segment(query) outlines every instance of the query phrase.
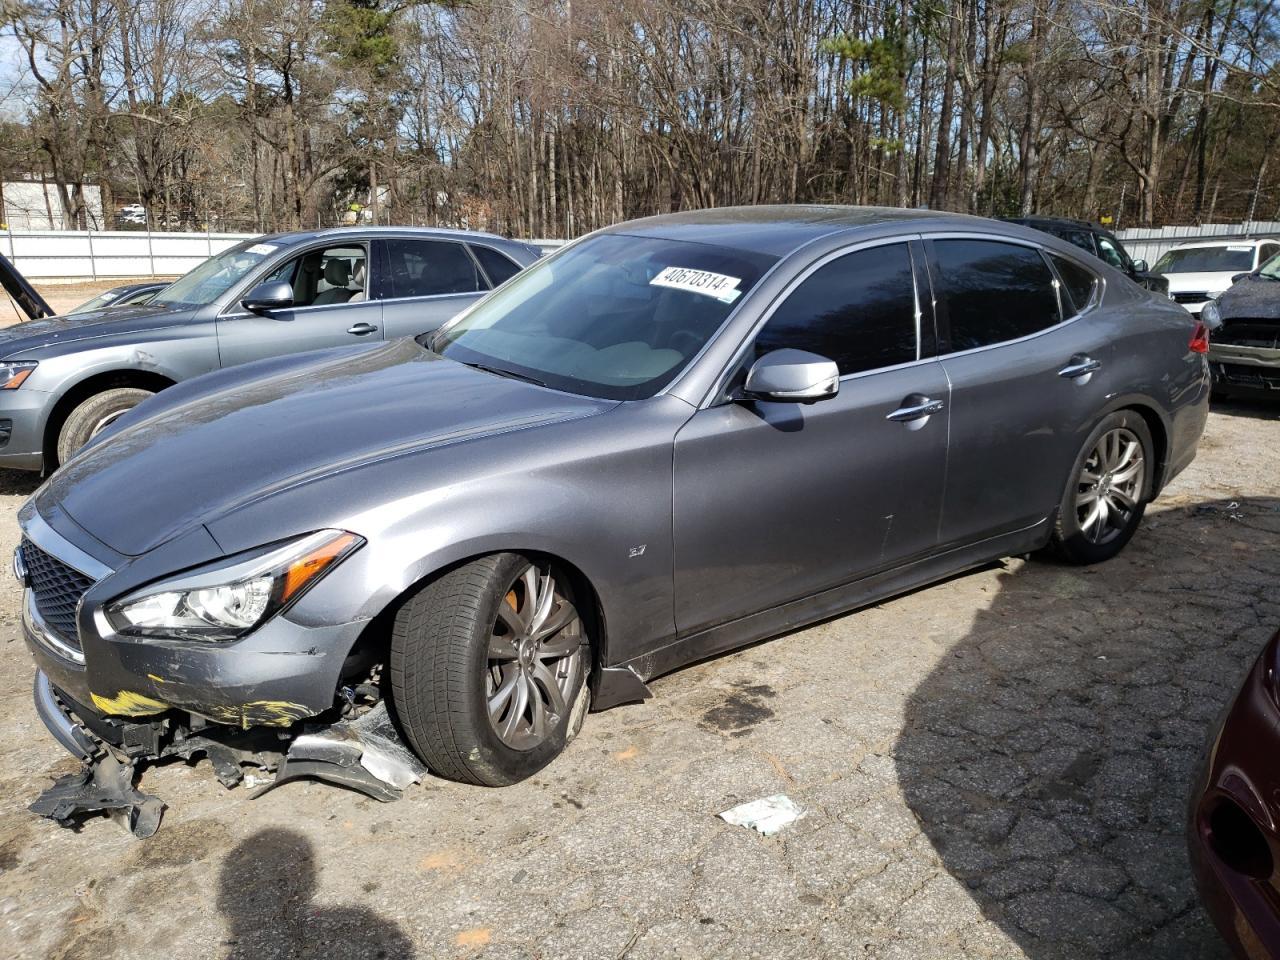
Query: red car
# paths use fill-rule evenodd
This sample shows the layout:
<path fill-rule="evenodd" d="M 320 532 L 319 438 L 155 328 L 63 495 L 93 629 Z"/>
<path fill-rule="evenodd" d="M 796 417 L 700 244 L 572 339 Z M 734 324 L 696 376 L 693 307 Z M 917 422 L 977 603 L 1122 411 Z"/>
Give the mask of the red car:
<path fill-rule="evenodd" d="M 1199 765 L 1191 794 L 1188 837 L 1193 873 L 1202 901 L 1224 938 L 1240 958 L 1271 958 L 1280 956 L 1280 777 L 1280 645 L 1279 632 L 1270 640 L 1225 714 Z"/>

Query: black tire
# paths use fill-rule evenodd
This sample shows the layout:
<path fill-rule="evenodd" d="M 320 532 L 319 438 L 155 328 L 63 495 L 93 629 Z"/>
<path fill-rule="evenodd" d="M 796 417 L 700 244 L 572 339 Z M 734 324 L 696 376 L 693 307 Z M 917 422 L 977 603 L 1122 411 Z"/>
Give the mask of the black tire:
<path fill-rule="evenodd" d="M 581 726 L 589 696 L 585 681 L 591 665 L 586 610 L 554 636 L 555 642 L 574 651 L 565 658 L 576 657 L 573 675 L 564 675 L 563 708 L 556 714 L 547 711 L 541 740 L 522 749 L 512 748 L 499 734 L 500 721 L 490 719 L 491 678 L 504 666 L 491 659 L 492 643 L 502 641 L 500 612 L 506 617 L 520 607 L 514 598 L 530 565 L 548 576 L 558 605 L 563 595 L 572 610 L 576 605 L 569 590 L 570 579 L 550 567 L 518 554 L 504 553 L 481 558 L 450 571 L 420 587 L 399 609 L 392 628 L 390 671 L 393 708 L 410 745 L 433 773 L 462 782 L 491 786 L 509 785 L 535 774 L 559 755 Z M 516 698 L 510 693 L 507 720 L 516 709 Z M 511 668 L 523 669 L 521 657 L 511 656 Z M 531 680 L 529 697 L 538 695 Z"/>
<path fill-rule="evenodd" d="M 66 462 L 97 433 L 113 420 L 153 395 L 152 391 L 139 388 L 124 387 L 111 389 L 92 395 L 74 408 L 63 423 L 58 435 L 56 450 L 59 465 Z"/>
<path fill-rule="evenodd" d="M 1120 553 L 1136 532 L 1151 496 L 1156 465 L 1153 458 L 1154 447 L 1149 429 L 1144 419 L 1136 411 L 1124 410 L 1107 415 L 1090 433 L 1073 464 L 1059 507 L 1051 544 L 1061 558 L 1073 564 L 1086 565 L 1106 561 Z M 1133 506 L 1104 531 L 1091 523 L 1087 532 L 1079 512 L 1088 510 L 1078 499 L 1096 488 L 1087 481 L 1095 472 L 1085 470 L 1094 457 L 1099 443 L 1107 436 L 1132 437 L 1140 444 L 1143 469 L 1133 491 Z M 1105 533 L 1105 539 L 1098 540 L 1099 533 Z"/>

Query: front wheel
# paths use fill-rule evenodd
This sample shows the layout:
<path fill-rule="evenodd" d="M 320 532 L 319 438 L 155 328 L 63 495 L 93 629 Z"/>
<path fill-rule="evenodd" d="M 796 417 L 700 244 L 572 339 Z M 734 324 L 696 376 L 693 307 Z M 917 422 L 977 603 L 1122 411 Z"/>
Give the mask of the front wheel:
<path fill-rule="evenodd" d="M 1131 539 L 1139 524 L 1151 495 L 1153 471 L 1153 444 L 1147 423 L 1135 412 L 1125 410 L 1108 415 L 1091 432 L 1076 460 L 1059 508 L 1053 542 L 1056 552 L 1070 562 L 1083 565 L 1101 562 L 1116 556 Z"/>
<path fill-rule="evenodd" d="M 583 722 L 588 698 L 589 641 L 570 578 L 555 565 L 506 552 L 481 558 L 454 569 L 420 588 L 400 609 L 393 624 L 390 663 L 393 705 L 409 743 L 432 772 L 450 779 L 490 786 L 508 785 L 533 775 L 561 752 Z"/>
<path fill-rule="evenodd" d="M 81 447 L 125 413 L 152 395 L 152 391 L 131 387 L 121 387 L 107 390 L 88 397 L 72 410 L 63 423 L 58 436 L 56 450 L 59 464 L 67 462 Z"/>

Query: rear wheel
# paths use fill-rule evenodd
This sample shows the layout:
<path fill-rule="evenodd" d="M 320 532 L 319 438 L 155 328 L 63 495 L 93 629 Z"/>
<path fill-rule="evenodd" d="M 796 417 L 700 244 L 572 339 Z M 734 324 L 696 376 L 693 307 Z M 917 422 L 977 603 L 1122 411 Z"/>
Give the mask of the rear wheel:
<path fill-rule="evenodd" d="M 422 587 L 399 610 L 393 626 L 390 663 L 393 701 L 401 726 L 415 751 L 433 772 L 450 779 L 492 786 L 514 783 L 540 770 L 561 752 L 583 722 L 589 694 L 585 682 L 589 666 L 589 641 L 569 577 L 552 564 L 509 553 L 481 558 L 449 572 Z"/>
<path fill-rule="evenodd" d="M 1058 553 L 1072 563 L 1089 564 L 1104 561 L 1116 556 L 1131 539 L 1141 520 L 1151 493 L 1153 445 L 1149 429 L 1141 416 L 1132 411 L 1119 411 L 1104 418 L 1090 434 L 1077 458 L 1059 508 L 1053 543 Z"/>
<path fill-rule="evenodd" d="M 89 397 L 73 409 L 64 422 L 59 432 L 56 448 L 59 463 L 65 463 L 86 443 L 125 413 L 152 395 L 151 391 L 133 387 L 121 387 L 107 390 Z"/>

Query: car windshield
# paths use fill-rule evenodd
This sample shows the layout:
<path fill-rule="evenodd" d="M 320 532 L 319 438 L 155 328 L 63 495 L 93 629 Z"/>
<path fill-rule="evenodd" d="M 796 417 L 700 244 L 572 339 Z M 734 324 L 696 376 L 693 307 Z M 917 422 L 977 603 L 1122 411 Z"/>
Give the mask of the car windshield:
<path fill-rule="evenodd" d="M 1234 272 L 1253 270 L 1254 246 L 1224 245 L 1222 246 L 1185 248 L 1168 251 L 1155 265 L 1153 273 Z"/>
<path fill-rule="evenodd" d="M 259 241 L 245 241 L 210 258 L 171 284 L 155 296 L 151 303 L 168 306 L 207 304 L 215 300 L 238 282 L 278 249 L 277 245 Z"/>
<path fill-rule="evenodd" d="M 703 347 L 738 303 L 777 258 L 709 244 L 615 234 L 593 237 L 519 275 L 494 294 L 425 342 L 434 351 L 463 363 L 575 393 L 628 401 L 651 396 L 671 382 Z"/>
<path fill-rule="evenodd" d="M 121 302 L 122 293 L 118 290 L 110 290 L 86 301 L 67 313 L 72 314 L 83 313 L 103 309 Z"/>
<path fill-rule="evenodd" d="M 1280 280 L 1280 255 L 1277 255 L 1265 262 L 1260 268 L 1258 272 L 1262 276 L 1272 280 Z"/>

